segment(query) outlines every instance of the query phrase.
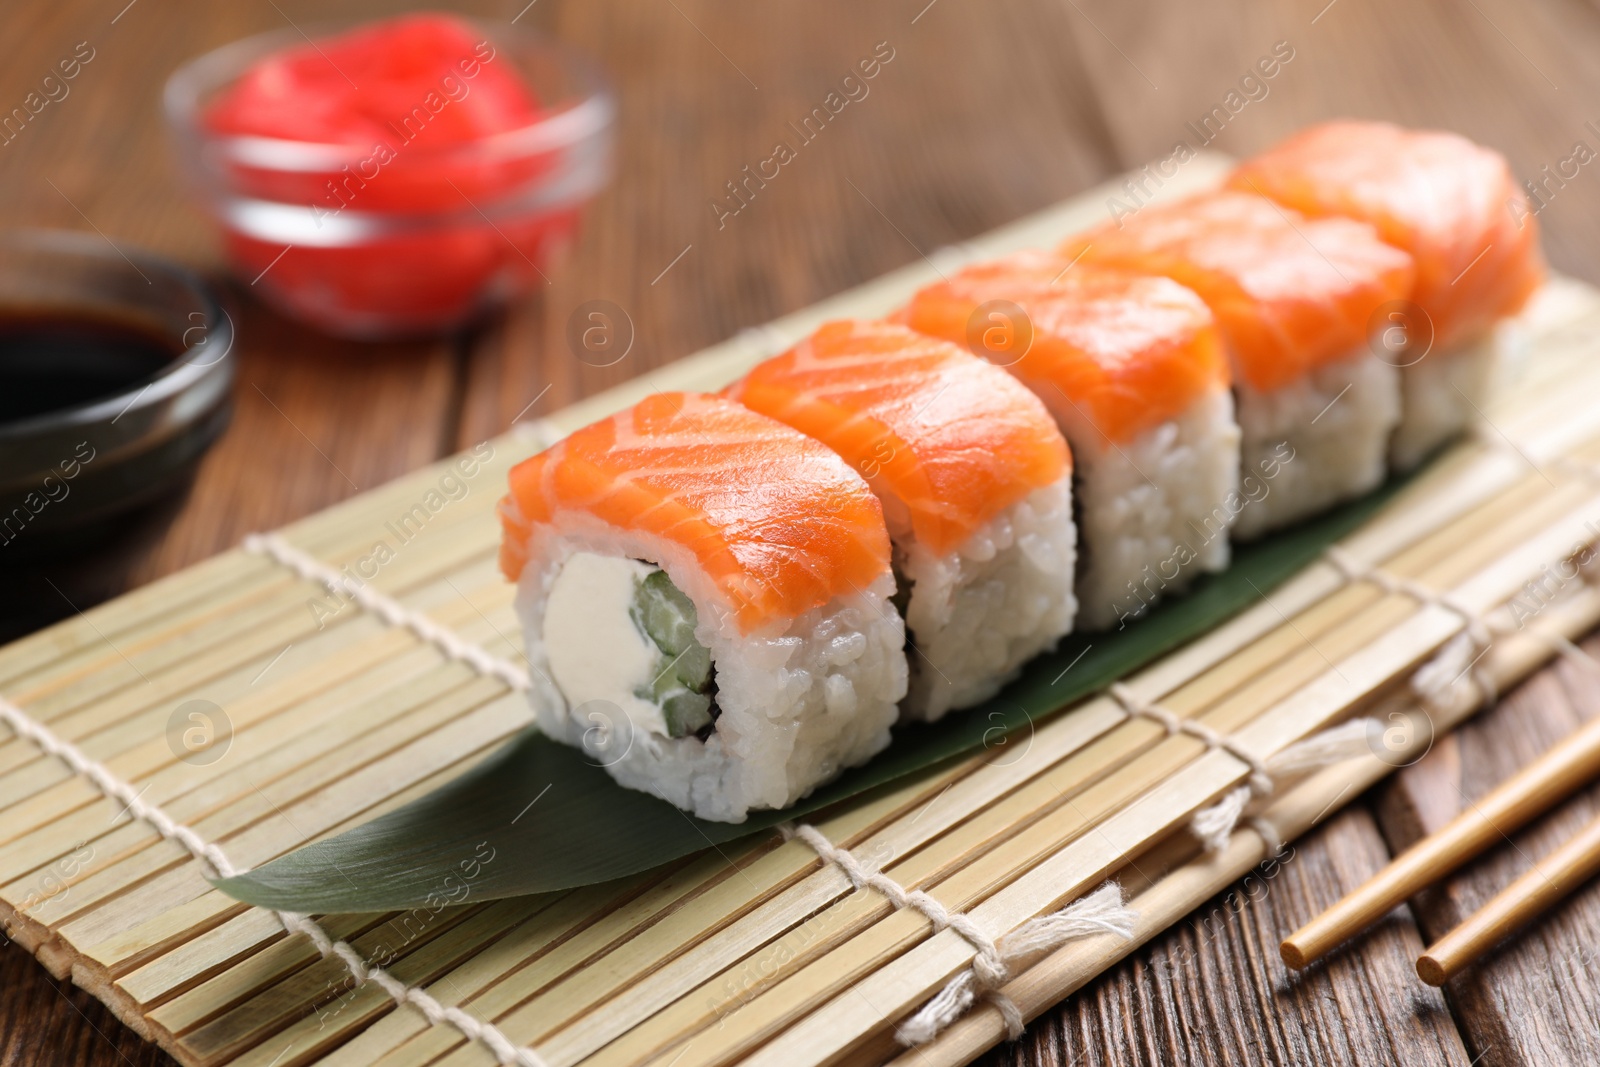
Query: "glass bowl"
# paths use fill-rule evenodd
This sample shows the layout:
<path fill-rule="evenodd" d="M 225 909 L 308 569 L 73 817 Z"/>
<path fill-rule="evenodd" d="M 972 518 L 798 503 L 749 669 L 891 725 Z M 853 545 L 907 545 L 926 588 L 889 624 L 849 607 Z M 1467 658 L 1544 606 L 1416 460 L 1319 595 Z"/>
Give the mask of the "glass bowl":
<path fill-rule="evenodd" d="M 234 333 L 231 317 L 199 279 L 176 264 L 124 247 L 120 251 L 95 234 L 27 230 L 0 234 L 0 442 L 0 562 L 54 554 L 117 531 L 116 517 L 185 486 L 205 451 L 225 429 L 230 415 Z"/>
<path fill-rule="evenodd" d="M 176 71 L 165 86 L 165 110 L 182 169 L 221 228 L 231 268 L 247 287 L 287 313 L 335 335 L 364 339 L 446 331 L 546 280 L 553 261 L 575 235 L 581 210 L 609 178 L 616 104 L 605 80 L 592 64 L 556 42 L 509 24 L 468 20 L 492 50 L 490 62 L 508 64 L 533 91 L 541 108 L 537 122 L 473 141 L 438 147 L 410 143 L 431 117 L 422 102 L 389 124 L 394 136 L 373 144 L 350 145 L 219 134 L 205 124 L 206 107 L 258 60 L 307 40 L 292 28 L 237 41 L 193 60 Z M 307 28 L 312 41 L 350 27 Z M 448 97 L 435 93 L 429 103 L 448 107 Z"/>

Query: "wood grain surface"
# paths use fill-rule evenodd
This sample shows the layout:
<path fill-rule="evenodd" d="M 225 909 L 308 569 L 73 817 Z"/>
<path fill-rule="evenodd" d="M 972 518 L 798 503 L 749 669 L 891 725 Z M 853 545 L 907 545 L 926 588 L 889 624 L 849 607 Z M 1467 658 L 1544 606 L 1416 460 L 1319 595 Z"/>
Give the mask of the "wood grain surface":
<path fill-rule="evenodd" d="M 1499 0 L 1135 2 L 1060 0 L 712 3 L 708 0 L 549 0 L 442 4 L 535 25 L 600 59 L 614 77 L 621 105 L 617 173 L 562 267 L 537 296 L 465 335 L 402 345 L 355 345 L 322 338 L 259 306 L 246 283 L 226 280 L 214 237 L 171 166 L 158 108 L 162 80 L 179 61 L 250 32 L 382 13 L 378 0 L 133 0 L 17 0 L 6 8 L 0 107 L 7 110 L 82 41 L 96 53 L 70 90 L 0 151 L 0 225 L 65 226 L 176 257 L 207 272 L 229 291 L 241 331 L 234 426 L 206 460 L 190 493 L 134 519 L 108 549 L 59 565 L 0 563 L 0 636 L 13 637 L 233 545 L 248 531 L 280 525 L 564 404 L 1068 196 L 1096 181 L 1201 141 L 1193 127 L 1276 47 L 1293 51 L 1272 79 L 1255 83 L 1210 147 L 1247 153 L 1309 121 L 1346 113 L 1451 128 L 1506 151 L 1518 176 L 1541 180 L 1582 142 L 1600 149 L 1589 110 L 1600 86 L 1600 14 L 1591 5 Z M 1317 968 L 1290 976 L 1277 959 L 1277 939 L 1600 708 L 1600 678 L 1565 663 L 1543 672 L 1415 765 L 1296 844 L 1292 856 L 1258 872 L 1035 1024 L 1023 1040 L 991 1055 L 992 1064 L 1343 1063 L 1547 1065 L 1600 1061 L 1600 888 L 1590 886 L 1441 994 L 1414 979 L 1414 954 L 1589 818 L 1600 793 L 1572 802 Z M 170 1063 L 119 1026 L 98 1003 L 9 945 L 0 950 L 0 1065 Z M 866 98 L 852 103 L 736 216 L 712 206 L 879 41 L 894 49 Z M 1600 282 L 1600 171 L 1593 164 L 1548 190 L 1540 219 L 1555 266 Z M 603 369 L 585 363 L 566 341 L 569 317 L 591 299 L 621 307 L 635 339 L 627 359 Z"/>

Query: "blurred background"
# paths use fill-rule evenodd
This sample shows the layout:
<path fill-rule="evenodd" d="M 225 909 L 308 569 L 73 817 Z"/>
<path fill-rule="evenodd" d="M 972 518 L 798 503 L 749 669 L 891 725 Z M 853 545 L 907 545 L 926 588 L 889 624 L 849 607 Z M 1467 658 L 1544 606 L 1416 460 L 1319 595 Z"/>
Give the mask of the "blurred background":
<path fill-rule="evenodd" d="M 380 344 L 334 340 L 262 306 L 247 279 L 228 278 L 215 230 L 179 177 L 160 111 L 163 82 L 181 62 L 243 36 L 402 11 L 374 0 L 10 0 L 5 10 L 0 116 L 22 105 L 63 57 L 93 52 L 64 95 L 0 134 L 0 227 L 57 226 L 152 250 L 197 269 L 226 293 L 238 327 L 234 423 L 203 462 L 191 492 L 129 519 L 115 544 L 84 559 L 18 567 L 0 559 L 0 636 L 13 637 L 235 545 L 245 533 L 281 525 L 622 381 L 1174 153 L 1177 145 L 1245 155 L 1314 120 L 1348 114 L 1451 129 L 1506 153 L 1518 178 L 1540 182 L 1540 225 L 1555 269 L 1600 281 L 1600 145 L 1600 10 L 1589 4 L 1350 0 L 1169 3 L 1098 0 L 771 0 L 751 5 L 698 0 L 443 2 L 432 6 L 531 26 L 597 59 L 618 97 L 614 173 L 548 281 L 501 313 L 443 337 Z M 1229 928 L 1220 971 L 1191 966 L 1180 981 L 1230 1002 L 1234 1055 L 1322 1062 L 1468 1062 L 1463 1039 L 1436 993 L 1418 1012 L 1384 983 L 1292 992 L 1299 1029 L 1280 1019 L 1269 978 L 1275 923 L 1264 917 L 1259 930 Z M 165 1062 L 69 985 L 56 989 L 18 948 L 0 951 L 0 1063 Z M 1129 991 L 1126 969 L 1100 983 L 1103 1012 L 1049 1018 L 1016 1056 L 1027 1062 L 1074 1062 L 1074 1047 L 1129 1041 L 1128 1061 L 1164 1062 L 1161 1041 L 1185 1027 Z M 572 350 L 573 313 L 597 300 L 622 310 L 635 338 L 626 357 L 602 366 Z M 1315 838 L 1347 864 L 1387 854 L 1360 807 Z M 795 129 L 872 56 L 882 68 L 808 141 Z M 796 149 L 774 178 L 729 192 L 782 141 Z M 1210 954 L 1209 939 L 1180 927 L 1161 952 Z M 1117 1011 L 1137 1017 L 1115 1038 Z"/>

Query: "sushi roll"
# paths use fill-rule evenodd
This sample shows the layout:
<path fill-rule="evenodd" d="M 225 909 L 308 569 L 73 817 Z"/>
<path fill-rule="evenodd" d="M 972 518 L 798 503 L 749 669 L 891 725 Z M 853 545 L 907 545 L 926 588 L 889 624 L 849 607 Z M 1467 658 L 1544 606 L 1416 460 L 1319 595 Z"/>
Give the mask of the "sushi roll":
<path fill-rule="evenodd" d="M 1387 474 L 1386 452 L 1400 412 L 1398 371 L 1368 344 L 1372 318 L 1381 306 L 1409 294 L 1414 274 L 1410 255 L 1381 241 L 1371 225 L 1344 218 L 1308 219 L 1259 195 L 1218 191 L 1163 205 L 1151 205 L 1129 218 L 1069 240 L 1060 251 L 1069 259 L 1166 276 L 1195 291 L 1212 308 L 1226 340 L 1233 373 L 1236 415 L 1242 433 L 1240 490 L 1247 499 L 1233 526 L 1234 539 L 1247 539 L 1278 529 L 1377 487 Z"/>
<path fill-rule="evenodd" d="M 1520 343 L 1520 330 L 1511 319 L 1541 282 L 1543 271 L 1536 221 L 1503 156 L 1451 133 L 1408 130 L 1383 122 L 1339 121 L 1312 126 L 1242 165 L 1228 180 L 1231 187 L 1264 195 L 1309 217 L 1349 217 L 1375 225 L 1383 240 L 1408 252 L 1415 260 L 1416 280 L 1409 298 L 1427 319 L 1416 323 L 1406 309 L 1392 309 L 1390 334 L 1400 343 L 1390 359 L 1402 369 L 1402 415 L 1391 443 L 1391 463 L 1399 469 L 1411 468 L 1464 427 L 1484 403 L 1502 357 Z"/>
<path fill-rule="evenodd" d="M 860 764 L 884 747 L 906 689 L 905 630 L 891 603 L 895 588 L 883 509 L 865 481 L 828 448 L 781 423 L 720 397 L 666 392 L 586 428 L 511 469 L 509 495 L 501 502 L 503 572 L 515 582 L 539 727 L 554 739 L 580 747 L 623 785 L 654 794 L 704 819 L 739 823 L 754 808 L 785 808 L 846 767 Z"/>
<path fill-rule="evenodd" d="M 1053 647 L 1072 626 L 1075 609 L 1073 582 L 1076 541 L 1071 504 L 1071 460 L 1066 444 L 1042 403 L 1012 377 L 954 345 L 886 322 L 840 321 L 827 324 L 798 346 L 761 364 L 726 395 L 827 445 L 864 476 L 882 501 L 901 585 L 898 601 L 909 632 L 910 688 L 902 709 L 905 718 L 930 720 L 989 698 L 1034 655 Z"/>
<path fill-rule="evenodd" d="M 1226 353 L 1213 316 L 1199 296 L 1168 278 L 1078 264 L 1047 253 L 1026 253 L 974 266 L 921 291 L 896 318 L 921 332 L 971 344 L 1030 388 L 1050 410 L 1071 447 L 1081 544 L 1076 585 L 1079 630 L 1120 628 L 1164 594 L 1179 592 L 1200 572 L 1224 570 L 1229 560 L 1229 528 L 1245 502 L 1238 492 L 1240 430 L 1235 422 Z M 999 351 L 983 347 L 991 328 Z"/>

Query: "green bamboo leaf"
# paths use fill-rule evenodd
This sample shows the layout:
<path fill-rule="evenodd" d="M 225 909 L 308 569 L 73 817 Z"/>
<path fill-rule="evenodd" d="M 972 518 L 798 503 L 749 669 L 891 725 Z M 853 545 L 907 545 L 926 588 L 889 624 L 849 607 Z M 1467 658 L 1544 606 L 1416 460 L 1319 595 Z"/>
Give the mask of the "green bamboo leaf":
<path fill-rule="evenodd" d="M 484 900 L 582 887 L 634 874 L 760 831 L 1012 738 L 1163 654 L 1213 629 L 1315 560 L 1322 550 L 1357 527 L 1392 497 L 1407 479 L 1395 479 L 1370 495 L 1264 541 L 1236 548 L 1229 570 L 1199 579 L 1188 594 L 1167 601 L 1121 631 L 1068 637 L 1056 652 L 1033 661 L 1020 679 L 984 705 L 948 716 L 938 723 L 903 726 L 885 752 L 782 812 L 755 813 L 741 825 L 700 821 L 659 799 L 618 786 L 583 753 L 528 730 L 473 770 L 421 798 L 338 836 L 310 844 L 246 873 L 214 883 L 233 897 L 250 904 L 308 913 L 382 911 L 433 905 L 466 886 L 473 899 Z"/>

